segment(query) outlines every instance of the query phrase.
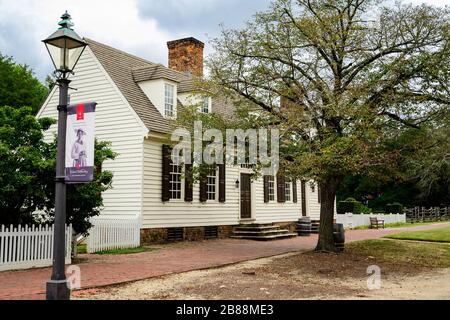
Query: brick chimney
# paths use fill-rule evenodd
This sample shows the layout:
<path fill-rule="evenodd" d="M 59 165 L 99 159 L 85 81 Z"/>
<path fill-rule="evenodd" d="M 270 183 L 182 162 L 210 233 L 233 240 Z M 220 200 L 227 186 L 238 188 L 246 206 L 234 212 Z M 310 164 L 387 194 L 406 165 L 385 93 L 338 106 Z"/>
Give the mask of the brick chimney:
<path fill-rule="evenodd" d="M 199 77 L 203 76 L 203 55 L 204 43 L 192 37 L 186 38 L 167 42 L 168 50 L 168 54 L 169 68 L 177 71 L 184 72 L 188 72 L 194 75 Z"/>

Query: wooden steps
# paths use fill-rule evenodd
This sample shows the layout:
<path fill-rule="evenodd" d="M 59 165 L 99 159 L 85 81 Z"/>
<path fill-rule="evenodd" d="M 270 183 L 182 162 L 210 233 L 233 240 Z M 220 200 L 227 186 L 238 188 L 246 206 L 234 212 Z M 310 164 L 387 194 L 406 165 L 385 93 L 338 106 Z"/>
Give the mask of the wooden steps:
<path fill-rule="evenodd" d="M 244 239 L 262 241 L 266 241 L 296 237 L 297 235 L 296 233 L 292 233 L 288 230 L 282 229 L 278 226 L 271 224 L 243 224 L 234 228 L 233 232 L 230 238 L 239 239 Z"/>

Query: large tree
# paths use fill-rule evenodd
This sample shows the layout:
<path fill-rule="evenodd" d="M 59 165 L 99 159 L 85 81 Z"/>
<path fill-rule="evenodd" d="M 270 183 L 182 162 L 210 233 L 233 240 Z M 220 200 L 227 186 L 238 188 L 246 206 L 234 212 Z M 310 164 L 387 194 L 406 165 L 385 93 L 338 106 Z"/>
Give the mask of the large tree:
<path fill-rule="evenodd" d="M 6 106 L 17 107 L 28 106 L 32 108 L 35 115 L 38 111 L 47 95 L 49 89 L 40 82 L 34 75 L 32 71 L 28 66 L 15 63 L 11 57 L 0 55 L 0 106 Z"/>
<path fill-rule="evenodd" d="M 450 79 L 449 9 L 425 6 L 399 5 L 382 7 L 379 0 L 276 0 L 267 12 L 259 13 L 242 29 L 225 31 L 213 41 L 215 52 L 208 62 L 211 77 L 204 85 L 206 90 L 244 99 L 246 107 L 250 103 L 265 113 L 266 124 L 283 130 L 281 164 L 286 173 L 294 177 L 317 182 L 320 188 L 321 204 L 320 233 L 316 250 L 336 251 L 332 235 L 335 192 L 346 175 L 362 174 L 379 179 L 388 179 L 396 175 L 404 153 L 418 146 L 397 143 L 405 130 L 413 129 L 418 130 L 429 121 L 448 112 Z M 254 113 L 246 113 L 250 118 Z"/>

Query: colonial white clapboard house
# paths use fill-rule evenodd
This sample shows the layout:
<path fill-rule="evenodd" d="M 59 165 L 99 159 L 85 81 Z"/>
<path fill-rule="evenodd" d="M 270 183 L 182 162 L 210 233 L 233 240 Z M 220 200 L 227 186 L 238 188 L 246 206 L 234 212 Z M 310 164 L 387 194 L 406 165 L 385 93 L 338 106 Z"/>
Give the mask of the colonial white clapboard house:
<path fill-rule="evenodd" d="M 193 37 L 168 42 L 169 67 L 153 63 L 90 39 L 85 39 L 88 45 L 76 67 L 70 87 L 70 103 L 94 101 L 98 103 L 96 111 L 96 139 L 112 141 L 112 149 L 120 155 L 115 160 L 104 163 L 104 169 L 114 172 L 113 189 L 104 193 L 104 209 L 100 216 L 111 219 L 139 217 L 141 224 L 141 243 L 178 239 L 192 240 L 214 237 L 227 237 L 233 234 L 237 237 L 246 236 L 245 230 L 234 228 L 242 224 L 276 224 L 278 229 L 267 228 L 266 238 L 292 236 L 296 221 L 303 216 L 309 216 L 313 220 L 318 220 L 320 206 L 317 189 L 307 183 L 288 181 L 284 178 L 266 176 L 251 182 L 249 169 L 234 166 L 219 166 L 215 173 L 210 175 L 205 183 L 191 185 L 183 180 L 183 168 L 170 163 L 169 148 L 165 145 L 169 128 L 169 118 L 176 116 L 177 108 L 191 99 L 194 88 L 194 77 L 203 75 L 203 43 Z M 233 112 L 232 104 L 220 99 L 205 98 L 203 107 L 198 112 L 219 112 L 229 114 Z M 38 113 L 39 117 L 57 117 L 58 91 L 55 87 Z M 51 140 L 56 132 L 55 125 L 46 134 L 46 139 Z"/>

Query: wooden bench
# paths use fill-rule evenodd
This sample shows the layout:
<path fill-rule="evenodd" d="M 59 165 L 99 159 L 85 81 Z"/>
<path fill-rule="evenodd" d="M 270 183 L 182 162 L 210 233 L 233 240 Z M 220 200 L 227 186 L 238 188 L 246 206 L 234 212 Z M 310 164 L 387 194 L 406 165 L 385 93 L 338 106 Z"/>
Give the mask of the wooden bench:
<path fill-rule="evenodd" d="M 385 221 L 377 218 L 370 218 L 370 228 L 373 229 L 379 229 L 380 227 L 385 228 Z"/>

